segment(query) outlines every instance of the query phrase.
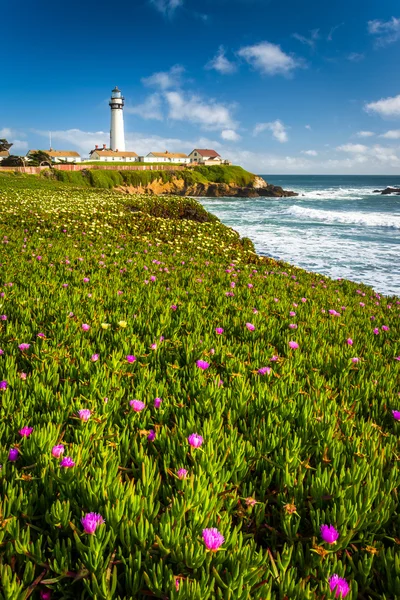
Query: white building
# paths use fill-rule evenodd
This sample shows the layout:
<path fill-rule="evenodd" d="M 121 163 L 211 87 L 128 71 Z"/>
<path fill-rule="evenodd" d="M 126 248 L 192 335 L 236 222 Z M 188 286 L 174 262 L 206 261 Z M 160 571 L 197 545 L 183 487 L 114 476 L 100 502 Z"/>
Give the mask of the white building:
<path fill-rule="evenodd" d="M 39 150 L 40 152 L 44 152 L 51 158 L 53 163 L 76 163 L 81 162 L 81 158 L 78 152 L 74 151 L 56 150 L 51 149 L 49 150 Z M 29 150 L 26 156 L 29 161 L 29 159 L 31 154 L 39 151 L 37 150 Z"/>
<path fill-rule="evenodd" d="M 117 86 L 112 90 L 111 98 L 109 105 L 111 109 L 110 145 L 110 149 L 114 151 L 125 152 L 124 124 L 123 119 L 124 98 Z"/>
<path fill-rule="evenodd" d="M 164 152 L 151 152 L 145 156 L 141 156 L 140 159 L 141 162 L 154 163 L 164 163 L 187 164 L 191 162 L 189 156 L 183 153 L 173 153 L 166 151 Z"/>
<path fill-rule="evenodd" d="M 120 151 L 118 150 L 114 151 L 105 147 L 107 146 L 104 143 L 103 148 L 100 148 L 96 145 L 95 149 L 90 152 L 90 161 L 94 161 L 96 160 L 108 162 L 137 162 L 139 158 L 135 152 L 131 151 Z"/>
<path fill-rule="evenodd" d="M 0 151 L 0 162 L 4 159 L 9 157 L 9 151 Z"/>
<path fill-rule="evenodd" d="M 227 165 L 231 164 L 230 161 L 221 158 L 221 157 L 215 150 L 209 149 L 195 149 L 189 154 L 190 162 L 192 163 L 196 163 L 200 165 L 205 165 L 209 166 L 216 165 Z"/>

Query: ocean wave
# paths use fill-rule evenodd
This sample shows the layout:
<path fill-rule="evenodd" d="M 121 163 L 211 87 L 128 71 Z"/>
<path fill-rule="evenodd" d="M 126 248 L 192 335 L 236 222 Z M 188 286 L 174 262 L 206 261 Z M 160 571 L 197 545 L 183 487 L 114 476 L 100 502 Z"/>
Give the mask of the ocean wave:
<path fill-rule="evenodd" d="M 287 208 L 288 213 L 302 219 L 308 219 L 320 221 L 327 223 L 339 223 L 351 225 L 358 225 L 370 227 L 382 227 L 400 229 L 400 216 L 383 213 L 343 212 L 307 208 L 296 205 L 293 205 Z"/>
<path fill-rule="evenodd" d="M 339 188 L 335 187 L 333 188 L 308 190 L 306 189 L 298 189 L 294 190 L 302 197 L 315 200 L 360 200 L 367 196 L 374 196 L 372 188 Z"/>

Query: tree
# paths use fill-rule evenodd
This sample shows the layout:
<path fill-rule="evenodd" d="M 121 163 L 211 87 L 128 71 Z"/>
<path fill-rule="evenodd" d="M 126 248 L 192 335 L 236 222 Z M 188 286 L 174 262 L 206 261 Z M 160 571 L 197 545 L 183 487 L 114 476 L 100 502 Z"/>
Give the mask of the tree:
<path fill-rule="evenodd" d="M 5 151 L 9 151 L 9 150 L 13 144 L 8 142 L 6 139 L 0 139 L 0 152 Z"/>
<path fill-rule="evenodd" d="M 10 155 L 2 160 L 0 163 L 0 167 L 18 167 L 25 166 L 25 159 L 22 157 L 14 155 Z"/>
<path fill-rule="evenodd" d="M 29 161 L 29 166 L 49 166 L 49 168 L 52 164 L 52 160 L 51 158 L 46 152 L 38 150 L 38 151 L 31 152 L 28 157 Z"/>

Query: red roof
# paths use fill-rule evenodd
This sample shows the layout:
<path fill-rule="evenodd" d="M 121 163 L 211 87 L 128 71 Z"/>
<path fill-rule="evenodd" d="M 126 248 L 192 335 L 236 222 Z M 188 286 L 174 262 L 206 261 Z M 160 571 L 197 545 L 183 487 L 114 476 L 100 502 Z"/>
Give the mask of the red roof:
<path fill-rule="evenodd" d="M 194 149 L 193 152 L 195 152 L 195 151 L 203 157 L 208 157 L 213 158 L 220 157 L 220 156 L 215 150 L 209 149 Z"/>

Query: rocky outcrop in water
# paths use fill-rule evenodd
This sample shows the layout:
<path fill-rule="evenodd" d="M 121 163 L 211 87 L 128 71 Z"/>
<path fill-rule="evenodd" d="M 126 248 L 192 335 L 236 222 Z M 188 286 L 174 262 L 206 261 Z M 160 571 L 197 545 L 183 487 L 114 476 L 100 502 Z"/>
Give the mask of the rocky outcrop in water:
<path fill-rule="evenodd" d="M 285 190 L 281 187 L 268 184 L 263 178 L 256 176 L 251 184 L 247 186 L 238 186 L 234 183 L 230 184 L 222 183 L 203 183 L 187 184 L 183 179 L 175 178 L 168 182 L 164 182 L 160 179 L 144 185 L 134 186 L 121 186 L 116 189 L 128 193 L 132 193 L 159 195 L 170 195 L 202 197 L 241 197 L 245 198 L 264 197 L 288 197 L 297 196 L 298 194 L 294 192 Z"/>
<path fill-rule="evenodd" d="M 373 193 L 378 193 L 382 195 L 389 195 L 391 194 L 400 195 L 400 188 L 399 188 L 388 187 L 383 190 L 374 190 Z"/>

